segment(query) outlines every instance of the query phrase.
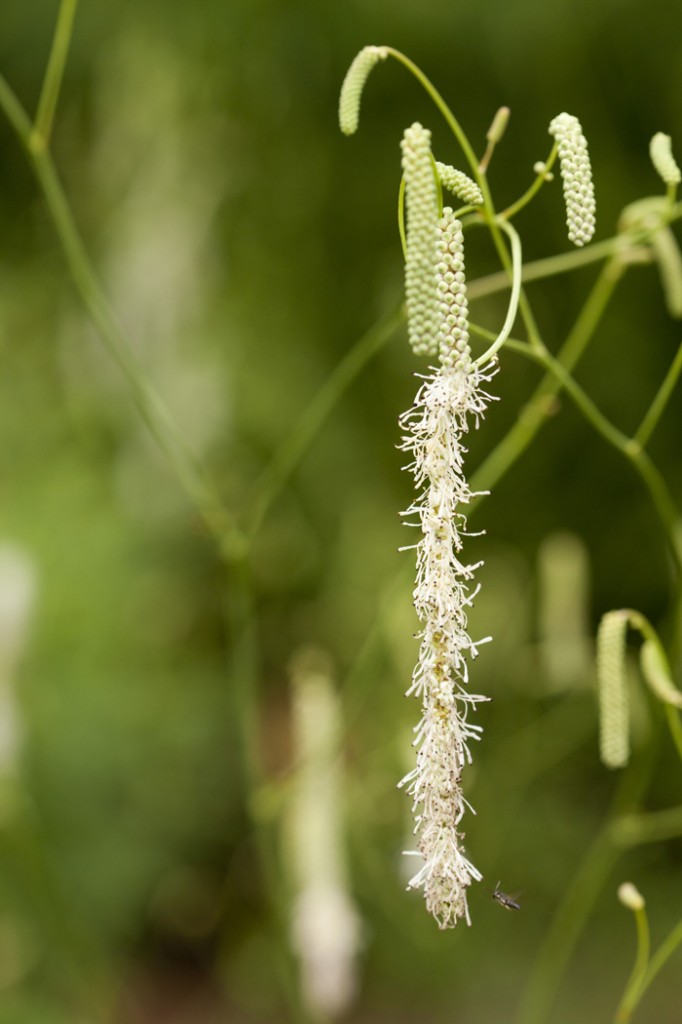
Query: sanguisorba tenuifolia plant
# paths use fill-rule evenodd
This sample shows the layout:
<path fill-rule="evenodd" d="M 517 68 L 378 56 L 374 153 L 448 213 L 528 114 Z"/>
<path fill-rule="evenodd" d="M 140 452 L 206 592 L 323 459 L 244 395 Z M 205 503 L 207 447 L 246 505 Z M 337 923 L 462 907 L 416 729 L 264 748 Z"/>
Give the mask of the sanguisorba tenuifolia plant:
<path fill-rule="evenodd" d="M 535 177 L 523 195 L 497 214 L 488 186 L 487 169 L 509 121 L 509 109 L 501 108 L 493 119 L 480 161 L 450 108 L 425 75 L 404 54 L 387 46 L 370 46 L 355 57 L 342 86 L 339 116 L 341 130 L 350 135 L 357 130 L 362 92 L 372 68 L 391 56 L 418 78 L 449 125 L 468 166 L 466 172 L 433 157 L 430 130 L 416 122 L 405 130 L 401 145 L 403 174 L 399 198 L 399 227 L 404 251 L 407 333 L 414 355 L 430 359 L 412 408 L 401 417 L 402 449 L 409 454 L 418 497 L 403 515 L 420 533 L 415 548 L 418 566 L 413 600 L 421 626 L 419 654 L 408 693 L 422 701 L 422 717 L 416 729 L 417 764 L 401 782 L 413 799 L 419 867 L 407 887 L 423 889 L 427 908 L 442 928 L 453 927 L 462 919 L 471 924 L 466 891 L 483 876 L 465 853 L 462 820 L 469 805 L 463 793 L 463 772 L 471 760 L 471 740 L 479 740 L 482 729 L 471 720 L 479 702 L 489 699 L 470 690 L 470 666 L 484 640 L 471 639 L 466 618 L 479 589 L 474 577 L 481 563 L 468 558 L 467 516 L 474 501 L 507 470 L 541 427 L 546 396 L 565 390 L 595 430 L 632 464 L 649 493 L 670 550 L 679 603 L 682 554 L 677 528 L 680 516 L 664 479 L 645 450 L 682 370 L 682 346 L 635 434 L 630 438 L 610 422 L 574 378 L 571 371 L 591 338 L 617 283 L 630 265 L 650 258 L 658 262 L 668 310 L 682 315 L 682 257 L 668 225 L 682 215 L 675 196 L 680 177 L 669 137 L 657 132 L 651 143 L 651 160 L 667 188 L 666 195 L 639 201 L 626 209 L 615 237 L 592 248 L 596 207 L 588 147 L 579 119 L 562 112 L 548 125 L 553 144 L 547 158 L 534 164 Z M 622 768 L 630 755 L 625 643 L 628 624 L 642 634 L 641 671 L 653 694 L 665 707 L 672 735 L 682 758 L 682 729 L 678 715 L 682 702 L 663 646 L 653 627 L 637 612 L 626 610 L 605 615 L 598 639 L 598 664 L 601 756 L 607 767 Z M 491 398 L 485 388 L 498 369 L 498 354 L 503 346 L 540 364 L 546 375 L 536 403 L 528 403 L 521 428 L 514 428 L 471 483 L 465 469 L 465 434 L 482 421 Z M 521 283 L 523 275 L 545 277 L 600 260 L 606 261 L 571 337 L 556 356 L 548 351 Z M 497 336 L 470 321 L 464 263 L 464 237 L 468 227 L 478 222 L 488 227 L 512 292 L 507 317 Z M 569 239 L 579 250 L 523 268 L 520 239 L 511 221 L 553 177 L 552 166 L 559 160 Z M 553 988 L 539 969 L 531 977 L 520 1019 L 538 1024 L 550 1008 Z M 628 987 L 617 1019 L 625 1020 L 661 963 L 656 963 Z M 476 298 L 500 287 L 498 274 L 474 283 Z M 658 951 L 662 963 L 682 937 L 682 930 Z M 548 943 L 570 947 L 575 937 L 549 934 Z M 485 339 L 489 346 L 479 355 L 472 351 L 472 335 Z M 444 189 L 463 204 L 457 209 L 442 205 Z M 519 313 L 526 339 L 510 337 Z M 643 915 L 644 902 L 630 908 Z"/>
<path fill-rule="evenodd" d="M 428 128 L 413 123 L 403 135 L 399 225 L 405 255 L 408 337 L 417 357 L 426 359 L 414 405 L 399 421 L 418 495 L 404 517 L 416 529 L 417 576 L 413 599 L 421 626 L 419 655 L 408 692 L 422 701 L 421 720 L 417 728 L 417 763 L 402 782 L 413 799 L 418 866 L 409 886 L 423 890 L 428 908 L 443 929 L 469 920 L 468 891 L 482 876 L 465 851 L 462 822 L 468 806 L 464 790 L 472 743 L 482 732 L 472 718 L 482 697 L 470 690 L 469 671 L 481 640 L 471 639 L 466 618 L 477 594 L 475 544 L 466 528 L 473 508 L 533 440 L 545 421 L 548 404 L 563 389 L 594 430 L 635 470 L 647 492 L 669 550 L 674 605 L 667 647 L 644 615 L 630 608 L 607 612 L 599 629 L 597 667 L 602 760 L 613 771 L 631 762 L 626 779 L 631 784 L 639 745 L 630 724 L 638 706 L 627 697 L 640 675 L 665 719 L 682 761 L 682 697 L 674 671 L 682 644 L 682 551 L 680 513 L 665 480 L 647 450 L 682 372 L 682 344 L 634 433 L 627 435 L 607 418 L 572 375 L 622 276 L 644 261 L 656 262 L 669 314 L 682 318 L 682 257 L 670 225 L 682 218 L 676 192 L 682 178 L 668 134 L 655 133 L 649 154 L 665 190 L 626 206 L 614 236 L 593 245 L 595 203 L 583 128 L 574 116 L 562 112 L 548 125 L 553 141 L 546 159 L 537 161 L 527 191 L 504 208 L 492 201 L 486 173 L 510 119 L 506 106 L 493 116 L 480 160 L 448 105 L 427 78 L 406 56 L 389 46 L 369 46 L 356 57 L 342 86 L 339 126 L 348 135 L 357 130 L 361 96 L 371 70 L 389 58 L 399 61 L 424 87 L 451 130 L 467 170 L 433 158 Z M 273 501 L 305 453 L 325 414 L 317 404 L 275 453 L 241 518 L 225 503 L 220 489 L 196 458 L 131 347 L 99 283 L 59 177 L 50 144 L 76 7 L 75 0 L 61 0 L 51 51 L 35 116 L 31 115 L 0 72 L 0 107 L 32 165 L 73 281 L 101 337 L 125 377 L 141 418 L 155 437 L 230 571 L 229 613 L 241 754 L 264 883 L 275 920 L 284 921 L 280 872 L 275 869 L 258 794 L 265 788 L 255 729 L 258 664 L 254 642 L 258 613 L 247 568 L 254 540 Z M 359 928 L 346 889 L 338 796 L 337 747 L 341 744 L 340 711 L 325 669 L 298 662 L 293 729 L 302 759 L 290 815 L 296 826 L 291 868 L 296 892 L 294 942 L 308 1004 L 329 1017 L 344 1010 L 352 994 Z M 682 806 L 625 814 L 622 788 L 573 884 L 564 880 L 565 892 L 531 974 L 515 1020 L 519 1024 L 546 1024 L 567 961 L 620 849 L 682 834 Z M 465 434 L 483 419 L 491 397 L 486 390 L 502 349 L 533 361 L 545 376 L 517 422 L 472 477 L 465 470 Z M 550 353 L 521 284 L 599 262 L 604 264 L 565 343 Z M 559 159 L 569 236 L 578 249 L 524 266 L 514 217 L 550 182 Z M 681 920 L 651 957 L 645 896 L 630 882 L 618 889 L 620 903 L 635 916 L 638 954 L 616 1013 L 616 1021 L 627 1022 L 658 972 L 682 942 Z M 327 411 L 381 342 L 389 340 L 398 318 L 393 313 L 362 338 L 334 375 L 323 406 Z M 503 273 L 465 283 L 464 240 L 473 223 L 486 226 L 499 257 Z M 508 313 L 498 335 L 481 328 L 469 313 L 474 299 L 510 288 Z M 633 671 L 627 648 L 628 629 L 640 635 L 639 670 Z M 642 771 L 637 806 L 646 806 L 648 775 Z M 496 888 L 493 895 L 502 907 L 518 906 Z M 443 206 L 444 190 L 463 205 Z M 510 336 L 519 313 L 521 338 Z M 300 1013 L 294 985 L 285 988 Z M 328 937 L 331 908 L 336 935 Z"/>

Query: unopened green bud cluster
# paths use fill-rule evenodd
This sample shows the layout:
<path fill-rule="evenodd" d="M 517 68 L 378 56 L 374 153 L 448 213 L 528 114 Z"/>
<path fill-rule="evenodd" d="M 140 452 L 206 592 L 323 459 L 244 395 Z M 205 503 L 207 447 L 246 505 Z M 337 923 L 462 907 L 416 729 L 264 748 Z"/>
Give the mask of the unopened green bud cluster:
<path fill-rule="evenodd" d="M 571 114 L 563 113 L 553 119 L 549 127 L 549 132 L 557 140 L 566 209 L 569 240 L 577 246 L 582 246 L 590 241 L 594 233 L 596 208 L 589 155 L 586 141 L 579 120 Z"/>
<path fill-rule="evenodd" d="M 627 612 L 615 611 L 604 615 L 600 624 L 597 637 L 597 670 L 599 693 L 600 725 L 600 754 L 602 762 L 609 768 L 620 768 L 627 764 L 629 757 L 629 713 L 626 668 L 626 636 L 628 624 Z"/>
<path fill-rule="evenodd" d="M 438 225 L 438 260 L 437 269 L 441 327 L 439 338 L 439 348 L 440 360 L 443 365 L 467 371 L 471 364 L 468 325 L 468 303 L 466 295 L 462 226 L 451 208 L 445 207 Z"/>
<path fill-rule="evenodd" d="M 483 204 L 483 196 L 479 187 L 469 176 L 451 166 L 439 162 L 435 162 L 442 185 L 456 197 L 473 206 L 479 206 Z"/>
<path fill-rule="evenodd" d="M 673 187 L 679 185 L 682 180 L 682 175 L 673 155 L 672 150 L 671 137 L 659 131 L 654 135 L 650 143 L 650 156 L 654 167 L 665 184 Z"/>
<path fill-rule="evenodd" d="M 387 47 L 366 46 L 357 54 L 349 68 L 342 85 L 339 104 L 339 123 L 342 132 L 347 135 L 355 134 L 358 126 L 361 99 L 364 86 L 370 73 L 379 61 L 385 60 L 388 55 Z"/>
<path fill-rule="evenodd" d="M 416 121 L 410 128 L 406 129 L 401 143 L 407 214 L 407 249 L 405 269 L 405 281 L 409 343 L 416 354 L 435 355 L 438 349 L 439 320 L 436 272 L 438 208 L 438 198 L 430 145 L 431 133 Z"/>

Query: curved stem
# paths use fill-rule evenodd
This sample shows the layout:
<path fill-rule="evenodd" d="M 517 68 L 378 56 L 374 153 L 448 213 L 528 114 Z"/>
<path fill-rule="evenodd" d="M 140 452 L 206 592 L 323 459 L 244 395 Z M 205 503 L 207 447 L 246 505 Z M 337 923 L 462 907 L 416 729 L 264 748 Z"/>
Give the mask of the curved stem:
<path fill-rule="evenodd" d="M 57 104 L 70 43 L 78 0 L 61 0 L 54 37 L 39 101 L 30 143 L 32 149 L 36 150 L 49 147 L 52 125 Z"/>
<path fill-rule="evenodd" d="M 561 384 L 549 370 L 519 414 L 517 421 L 473 475 L 471 482 L 472 489 L 476 491 L 486 491 L 500 480 L 527 448 L 550 413 L 555 399 L 561 389 Z M 604 266 L 588 298 L 556 359 L 566 371 L 573 369 L 591 338 L 624 270 L 620 263 L 612 261 Z M 471 505 L 478 503 L 478 497 Z"/>
<path fill-rule="evenodd" d="M 680 719 L 680 714 L 678 709 L 668 704 L 664 704 L 664 710 L 669 730 L 678 755 L 682 761 L 682 723 Z"/>
<path fill-rule="evenodd" d="M 562 364 L 546 350 L 539 351 L 528 346 L 522 346 L 517 342 L 514 348 L 549 370 L 580 410 L 588 421 L 603 438 L 625 456 L 643 480 L 653 502 L 664 530 L 678 577 L 682 575 L 682 552 L 678 539 L 679 513 L 664 478 L 649 456 L 634 439 L 628 437 L 607 418 Z"/>
<path fill-rule="evenodd" d="M 649 962 L 650 942 L 648 919 L 645 907 L 634 910 L 637 933 L 637 946 L 635 962 L 626 986 L 625 991 L 615 1016 L 615 1024 L 623 1024 L 630 1020 L 633 1010 L 638 1000 Z"/>
<path fill-rule="evenodd" d="M 512 255 L 512 286 L 510 300 L 507 315 L 501 331 L 492 345 L 479 357 L 475 361 L 476 366 L 483 366 L 492 359 L 502 346 L 509 336 L 517 316 L 521 288 L 522 254 L 520 239 L 515 229 L 509 224 L 505 222 L 500 222 L 500 226 L 510 239 Z"/>
<path fill-rule="evenodd" d="M 650 963 L 637 996 L 637 1002 L 638 1002 L 655 977 L 659 972 L 673 953 L 682 942 L 682 919 L 672 930 L 651 959 Z"/>
<path fill-rule="evenodd" d="M 622 240 L 618 235 L 614 237 L 579 250 L 530 262 L 523 267 L 522 279 L 524 284 L 533 281 L 572 271 L 593 263 L 601 261 L 611 256 L 622 247 Z M 497 272 L 467 283 L 467 293 L 470 300 L 487 296 L 503 290 L 510 284 L 507 272 Z"/>
<path fill-rule="evenodd" d="M 477 160 L 472 147 L 466 135 L 445 100 L 421 69 L 403 53 L 391 47 L 385 47 L 386 51 L 406 67 L 420 83 L 429 95 L 439 110 L 455 136 L 471 168 L 476 179 L 480 185 L 481 176 Z"/>
<path fill-rule="evenodd" d="M 504 210 L 499 214 L 500 218 L 509 220 L 514 216 L 531 201 L 540 189 L 543 184 L 547 182 L 547 175 L 554 163 L 558 154 L 558 144 L 555 140 L 547 160 L 543 166 L 543 170 L 538 173 L 534 181 L 528 189 L 519 199 Z"/>
<path fill-rule="evenodd" d="M 595 902 L 618 855 L 610 836 L 612 823 L 622 811 L 641 800 L 649 783 L 653 762 L 654 744 L 650 744 L 643 762 L 623 772 L 607 820 L 589 848 L 572 881 L 565 891 L 535 962 L 515 1018 L 515 1024 L 546 1024 L 571 955 Z"/>
<path fill-rule="evenodd" d="M 407 262 L 407 241 L 405 225 L 405 192 L 406 184 L 404 175 L 403 174 L 400 184 L 398 198 L 398 224 L 402 250 L 403 260 Z"/>

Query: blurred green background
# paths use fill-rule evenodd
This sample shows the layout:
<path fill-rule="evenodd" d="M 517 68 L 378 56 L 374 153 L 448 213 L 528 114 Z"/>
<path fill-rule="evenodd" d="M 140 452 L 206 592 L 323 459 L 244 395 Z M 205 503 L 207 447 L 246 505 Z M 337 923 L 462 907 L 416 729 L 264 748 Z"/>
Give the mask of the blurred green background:
<path fill-rule="evenodd" d="M 650 503 L 632 471 L 563 400 L 535 443 L 476 514 L 475 557 L 486 559 L 471 632 L 495 637 L 476 662 L 476 690 L 494 698 L 478 714 L 486 732 L 470 774 L 467 851 L 489 885 L 523 893 L 523 911 L 508 915 L 480 885 L 470 896 L 473 927 L 440 934 L 416 894 L 405 894 L 401 854 L 409 827 L 409 801 L 394 785 L 408 769 L 417 705 L 404 699 L 416 652 L 410 561 L 396 513 L 411 502 L 410 479 L 401 470 L 397 416 L 411 404 L 418 369 L 400 329 L 343 394 L 262 524 L 251 560 L 253 614 L 248 638 L 227 625 L 234 582 L 143 424 L 78 299 L 28 164 L 4 120 L 0 143 L 0 1024 L 269 1022 L 289 1019 L 292 965 L 283 950 L 292 898 L 281 832 L 296 775 L 291 733 L 289 664 L 298 649 L 311 643 L 329 656 L 341 696 L 346 874 L 360 925 L 356 994 L 345 1015 L 354 1022 L 504 1022 L 512 1020 L 550 922 L 609 806 L 616 782 L 598 763 L 590 639 L 603 611 L 633 605 L 668 630 L 671 595 L 665 545 Z M 402 263 L 395 220 L 400 135 L 414 119 L 431 127 L 438 159 L 463 165 L 435 111 L 405 70 L 389 61 L 368 82 L 358 136 L 343 139 L 336 124 L 337 93 L 351 58 L 366 43 L 395 45 L 419 64 L 450 102 L 479 151 L 496 107 L 510 105 L 512 120 L 489 173 L 498 207 L 515 200 L 548 150 L 547 124 L 562 109 L 579 116 L 590 144 L 598 203 L 598 240 L 611 236 L 623 205 L 661 189 L 646 152 L 653 132 L 666 131 L 682 153 L 682 37 L 678 5 L 668 0 L 459 2 L 281 0 L 80 2 L 52 148 L 90 253 L 133 348 L 235 512 L 248 521 L 251 495 L 274 453 L 359 336 L 401 301 Z M 628 850 L 606 874 L 549 1019 L 559 1024 L 610 1020 L 632 964 L 635 928 L 614 893 L 629 878 L 645 893 L 657 942 L 682 914 L 682 843 L 676 839 Z M 666 315 L 656 268 L 631 269 L 576 376 L 624 431 L 635 429 L 679 344 L 680 325 Z M 0 68 L 31 112 L 37 102 L 58 6 L 53 0 L 1 0 Z M 538 378 L 537 370 L 510 353 L 492 389 L 501 397 L 469 447 L 474 468 L 503 436 Z M 554 351 L 565 337 L 597 272 L 588 268 L 529 288 L 544 338 Z M 679 802 L 679 765 L 650 705 L 637 703 L 636 758 L 650 761 L 649 810 Z M 517 219 L 528 260 L 567 250 L 561 191 L 555 182 Z M 673 401 L 651 447 L 675 497 L 682 499 L 679 401 Z M 641 1020 L 679 1024 L 680 956 L 665 969 L 641 1010 Z M 487 243 L 472 234 L 467 270 L 471 279 L 498 268 Z M 475 317 L 493 330 L 504 318 L 505 295 L 474 306 Z M 235 659 L 248 640 L 256 654 L 254 692 Z M 255 792 L 242 746 L 249 729 L 259 748 Z"/>

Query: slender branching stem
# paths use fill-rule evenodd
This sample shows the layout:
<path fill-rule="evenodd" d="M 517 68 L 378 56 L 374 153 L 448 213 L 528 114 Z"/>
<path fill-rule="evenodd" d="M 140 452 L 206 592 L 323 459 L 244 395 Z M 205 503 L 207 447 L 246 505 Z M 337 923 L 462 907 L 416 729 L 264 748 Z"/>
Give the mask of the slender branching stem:
<path fill-rule="evenodd" d="M 534 964 L 514 1020 L 514 1024 L 547 1024 L 564 974 L 579 937 L 619 853 L 611 838 L 612 823 L 624 812 L 641 801 L 649 785 L 653 763 L 654 744 L 651 744 L 637 763 L 632 765 L 622 774 L 605 822 L 589 847 L 572 880 L 565 890 Z"/>
<path fill-rule="evenodd" d="M 635 440 L 644 448 L 648 442 L 662 416 L 673 393 L 682 370 L 682 343 L 681 343 L 661 385 L 657 393 L 634 436 Z"/>
<path fill-rule="evenodd" d="M 650 937 L 647 912 L 644 906 L 634 911 L 637 935 L 637 944 L 635 961 L 622 998 L 615 1016 L 615 1024 L 625 1024 L 629 1021 L 640 994 L 649 963 L 650 947 Z"/>
<path fill-rule="evenodd" d="M 474 475 L 471 484 L 473 491 L 486 491 L 499 481 L 524 452 L 553 410 L 555 400 L 563 385 L 548 371 L 520 413 L 516 422 L 484 461 Z M 610 261 L 603 268 L 589 296 L 556 359 L 569 372 L 574 368 L 592 337 L 620 279 L 624 268 L 618 261 Z"/>
<path fill-rule="evenodd" d="M 405 54 L 391 47 L 386 47 L 387 52 L 406 67 L 420 83 L 429 95 L 449 126 L 460 146 L 476 180 L 480 183 L 481 179 L 478 161 L 471 145 L 466 135 L 448 104 L 428 78 L 415 63 L 410 60 Z"/>
<path fill-rule="evenodd" d="M 57 105 L 73 29 L 78 0 L 61 0 L 53 41 L 39 100 L 34 124 L 30 139 L 30 146 L 35 151 L 49 147 L 53 120 Z"/>
<path fill-rule="evenodd" d="M 512 256 L 512 286 L 510 300 L 507 315 L 501 331 L 491 346 L 475 361 L 477 366 L 485 366 L 496 354 L 506 341 L 510 334 L 517 316 L 521 288 L 522 252 L 520 239 L 514 228 L 509 224 L 501 221 L 500 226 L 510 239 Z"/>
<path fill-rule="evenodd" d="M 547 175 L 554 163 L 558 154 L 558 143 L 555 141 L 547 160 L 529 188 L 516 202 L 512 204 L 499 214 L 500 218 L 509 220 L 514 216 L 530 202 L 538 192 L 542 186 L 548 180 Z"/>

